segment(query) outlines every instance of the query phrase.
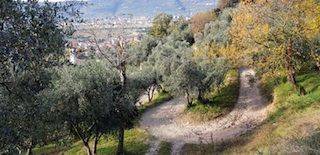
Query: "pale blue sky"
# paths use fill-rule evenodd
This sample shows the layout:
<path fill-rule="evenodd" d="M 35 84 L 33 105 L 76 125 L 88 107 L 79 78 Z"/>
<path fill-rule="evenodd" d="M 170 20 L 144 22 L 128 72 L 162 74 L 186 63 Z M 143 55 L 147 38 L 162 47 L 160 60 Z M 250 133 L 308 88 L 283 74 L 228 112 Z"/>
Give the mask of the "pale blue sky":
<path fill-rule="evenodd" d="M 48 0 L 49 2 L 62 2 L 62 1 L 68 1 L 68 0 Z M 39 0 L 39 2 L 42 2 L 46 0 Z M 87 1 L 87 0 L 81 0 L 81 1 Z M 71 1 L 69 0 L 69 1 Z M 79 0 L 80 1 L 80 0 Z"/>

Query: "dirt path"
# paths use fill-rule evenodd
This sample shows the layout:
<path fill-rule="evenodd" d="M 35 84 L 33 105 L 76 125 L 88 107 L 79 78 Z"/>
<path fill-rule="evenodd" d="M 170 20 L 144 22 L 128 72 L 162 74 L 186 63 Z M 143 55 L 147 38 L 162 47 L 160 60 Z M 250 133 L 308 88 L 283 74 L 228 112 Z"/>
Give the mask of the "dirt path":
<path fill-rule="evenodd" d="M 225 116 L 212 121 L 199 124 L 192 124 L 188 122 L 183 122 L 178 118 L 182 114 L 186 107 L 186 100 L 182 97 L 176 98 L 150 110 L 144 113 L 140 122 L 142 128 L 146 129 L 153 136 L 160 140 L 172 142 L 173 144 L 172 154 L 178 154 L 182 147 L 186 143 L 210 143 L 233 138 L 242 134 L 253 128 L 267 117 L 267 108 L 265 104 L 266 103 L 260 94 L 257 81 L 255 78 L 255 72 L 250 69 L 240 69 L 240 91 L 239 97 L 234 109 L 230 113 Z"/>

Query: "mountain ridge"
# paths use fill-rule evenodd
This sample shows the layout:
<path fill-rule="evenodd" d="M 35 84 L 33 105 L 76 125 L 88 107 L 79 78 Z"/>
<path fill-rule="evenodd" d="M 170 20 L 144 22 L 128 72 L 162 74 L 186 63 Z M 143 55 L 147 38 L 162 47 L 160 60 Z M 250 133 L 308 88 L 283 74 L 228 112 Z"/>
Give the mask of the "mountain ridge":
<path fill-rule="evenodd" d="M 212 9 L 216 6 L 217 0 L 167 0 L 163 1 L 155 0 L 107 0 L 109 1 L 103 0 L 88 0 L 87 2 L 88 4 L 81 9 L 85 17 L 92 18 L 102 18 L 119 15 L 124 14 L 131 14 L 135 16 L 145 16 L 152 17 L 159 13 L 163 12 L 171 14 L 177 16 L 189 16 L 197 12 L 206 11 Z"/>

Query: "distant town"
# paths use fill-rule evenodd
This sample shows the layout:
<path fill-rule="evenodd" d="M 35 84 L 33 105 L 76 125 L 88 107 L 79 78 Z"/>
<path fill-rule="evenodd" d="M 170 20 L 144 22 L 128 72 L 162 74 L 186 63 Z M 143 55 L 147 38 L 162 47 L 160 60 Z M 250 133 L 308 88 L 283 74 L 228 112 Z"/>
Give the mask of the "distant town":
<path fill-rule="evenodd" d="M 111 48 L 120 37 L 127 43 L 140 42 L 147 33 L 152 24 L 153 17 L 139 16 L 134 16 L 130 14 L 125 14 L 117 16 L 102 18 L 97 18 L 87 19 L 82 22 L 74 24 L 76 31 L 71 39 L 72 39 L 70 46 L 70 61 L 74 63 L 81 61 L 81 57 L 88 57 L 91 52 L 97 52 L 98 45 L 102 49 Z M 181 17 L 179 16 L 174 16 L 173 21 Z M 183 18 L 189 19 L 189 17 L 185 17 Z"/>

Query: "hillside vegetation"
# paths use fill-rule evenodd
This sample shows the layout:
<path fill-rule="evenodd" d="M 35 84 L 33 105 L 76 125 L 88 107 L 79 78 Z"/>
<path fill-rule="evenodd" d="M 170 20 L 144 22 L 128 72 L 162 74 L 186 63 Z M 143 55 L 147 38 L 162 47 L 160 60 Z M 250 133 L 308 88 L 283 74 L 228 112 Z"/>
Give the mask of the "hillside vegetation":
<path fill-rule="evenodd" d="M 239 78 L 238 71 L 234 70 L 230 70 L 226 75 L 224 81 L 219 88 L 212 89 L 211 91 L 206 94 L 209 100 L 207 104 L 200 103 L 200 101 L 196 100 L 194 102 L 187 110 L 185 116 L 184 116 L 186 120 L 197 122 L 199 123 L 207 121 L 213 120 L 216 118 L 224 115 L 231 111 L 237 101 L 239 93 Z"/>
<path fill-rule="evenodd" d="M 298 83 L 305 87 L 308 94 L 304 96 L 299 96 L 290 85 L 289 83 L 283 83 L 275 87 L 273 94 L 274 98 L 273 105 L 274 107 L 265 123 L 263 124 L 256 130 L 245 137 L 246 141 L 246 145 L 229 148 L 227 152 L 263 152 L 268 153 L 283 152 L 298 152 L 319 153 L 320 149 L 320 146 L 318 142 L 319 138 L 319 125 L 320 86 L 320 78 L 319 73 L 312 73 L 298 76 Z"/>
<path fill-rule="evenodd" d="M 298 76 L 298 82 L 307 89 L 308 95 L 300 96 L 295 92 L 293 87 L 287 82 L 282 83 L 277 85 L 273 85 L 274 88 L 271 95 L 275 97 L 271 104 L 271 108 L 267 120 L 254 130 L 232 140 L 220 143 L 205 145 L 188 145 L 182 150 L 187 154 L 209 154 L 223 152 L 227 154 L 250 153 L 258 153 L 269 154 L 294 152 L 319 153 L 320 150 L 320 146 L 318 142 L 319 138 L 319 127 L 320 123 L 319 119 L 320 93 L 320 78 L 319 73 L 311 73 Z"/>
<path fill-rule="evenodd" d="M 148 32 L 140 42 L 127 40 L 122 36 L 117 37 L 112 44 L 102 45 L 94 33 L 88 37 L 88 48 L 80 50 L 91 55 L 76 64 L 66 56 L 68 51 L 81 52 L 72 41 L 79 20 L 78 3 L 52 3 L 48 2 L 7 0 L 0 3 L 0 154 L 54 154 L 58 153 L 73 154 L 122 154 L 169 153 L 178 154 L 251 153 L 318 153 L 319 148 L 320 56 L 320 0 L 220 0 L 216 8 L 210 11 L 198 13 L 189 19 L 164 13 L 156 15 Z M 184 10 L 191 9 L 183 5 L 186 1 L 148 1 L 141 3 L 141 12 L 145 10 L 157 11 L 158 6 L 174 5 Z M 135 6 L 141 1 L 113 1 L 104 1 L 102 6 L 108 8 L 115 14 L 125 4 Z M 138 100 L 147 93 L 148 102 L 141 105 Z M 190 2 L 204 2 L 196 0 Z"/>

